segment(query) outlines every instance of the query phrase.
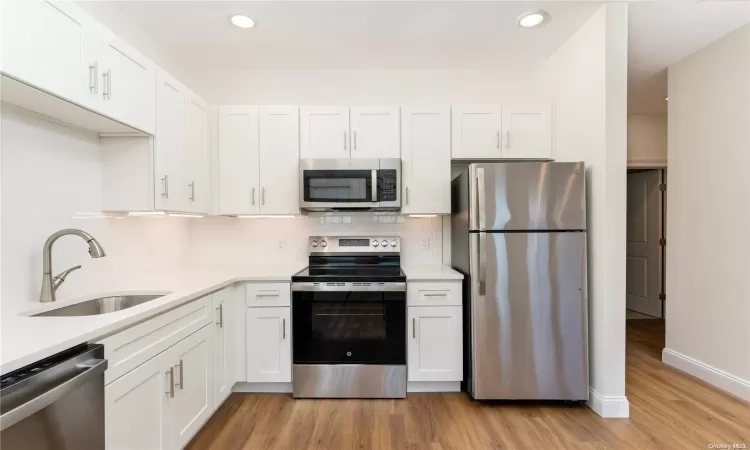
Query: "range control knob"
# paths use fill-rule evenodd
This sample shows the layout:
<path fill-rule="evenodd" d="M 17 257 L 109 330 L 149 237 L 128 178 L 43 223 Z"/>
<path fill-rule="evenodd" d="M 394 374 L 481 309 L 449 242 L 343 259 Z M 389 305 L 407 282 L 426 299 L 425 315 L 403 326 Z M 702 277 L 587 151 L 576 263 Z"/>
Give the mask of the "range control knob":
<path fill-rule="evenodd" d="M 388 243 L 388 241 L 387 240 L 383 240 L 381 243 L 381 244 L 383 247 L 387 247 Z"/>
<path fill-rule="evenodd" d="M 323 242 L 322 240 L 320 244 L 323 248 L 327 247 L 327 241 L 323 240 Z"/>
<path fill-rule="evenodd" d="M 391 247 L 396 247 L 397 243 L 395 240 L 394 240 L 390 242 Z"/>
<path fill-rule="evenodd" d="M 379 242 L 377 240 L 373 240 L 372 245 L 373 247 L 377 247 L 379 246 Z"/>
<path fill-rule="evenodd" d="M 319 243 L 315 240 L 314 239 L 311 243 L 311 245 L 313 248 L 317 248 L 318 244 Z"/>

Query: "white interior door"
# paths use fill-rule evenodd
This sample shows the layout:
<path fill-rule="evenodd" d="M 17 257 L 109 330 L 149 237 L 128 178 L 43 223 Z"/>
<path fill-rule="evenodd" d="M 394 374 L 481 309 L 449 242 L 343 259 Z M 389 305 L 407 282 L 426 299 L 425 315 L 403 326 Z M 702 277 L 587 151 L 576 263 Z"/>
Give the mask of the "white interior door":
<path fill-rule="evenodd" d="M 628 309 L 656 317 L 662 317 L 662 301 L 659 296 L 662 291 L 662 254 L 660 246 L 661 230 L 662 193 L 660 187 L 662 177 L 660 169 L 628 174 L 627 211 L 627 275 L 626 285 Z"/>
<path fill-rule="evenodd" d="M 399 136 L 399 106 L 391 106 L 379 107 L 351 107 L 351 125 L 352 141 L 351 158 L 399 158 L 401 154 Z"/>
<path fill-rule="evenodd" d="M 319 158 L 350 158 L 349 111 L 348 106 L 302 106 L 300 110 L 300 134 L 301 140 L 300 154 L 302 159 Z"/>

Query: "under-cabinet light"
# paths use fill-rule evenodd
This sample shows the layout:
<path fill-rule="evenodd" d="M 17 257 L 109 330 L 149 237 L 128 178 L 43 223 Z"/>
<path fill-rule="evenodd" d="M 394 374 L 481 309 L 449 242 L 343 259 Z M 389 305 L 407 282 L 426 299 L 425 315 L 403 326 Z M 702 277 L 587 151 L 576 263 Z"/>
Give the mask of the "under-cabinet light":
<path fill-rule="evenodd" d="M 128 215 L 131 216 L 164 216 L 166 212 L 160 211 L 137 211 L 135 212 L 129 212 Z"/>
<path fill-rule="evenodd" d="M 409 217 L 416 218 L 432 218 L 437 217 L 437 214 L 410 214 Z"/>
<path fill-rule="evenodd" d="M 169 213 L 168 215 L 171 217 L 175 217 L 194 218 L 203 218 L 204 216 L 200 214 L 196 214 L 176 213 Z"/>

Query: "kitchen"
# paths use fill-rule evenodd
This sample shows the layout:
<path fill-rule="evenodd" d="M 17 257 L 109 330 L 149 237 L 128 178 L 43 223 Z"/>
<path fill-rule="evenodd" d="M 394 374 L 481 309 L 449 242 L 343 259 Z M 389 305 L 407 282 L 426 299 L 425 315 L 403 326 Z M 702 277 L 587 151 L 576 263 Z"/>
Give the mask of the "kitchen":
<path fill-rule="evenodd" d="M 319 297 L 318 291 L 295 291 L 294 283 L 315 283 L 299 273 L 303 268 L 334 265 L 339 273 L 322 277 L 318 283 L 399 283 L 403 352 L 394 359 L 400 368 L 398 393 L 466 391 L 464 308 L 471 297 L 462 292 L 462 274 L 454 269 L 451 182 L 457 172 L 477 169 L 469 162 L 493 160 L 584 161 L 587 167 L 597 167 L 598 159 L 569 150 L 587 146 L 564 141 L 582 115 L 599 116 L 595 108 L 580 112 L 570 99 L 543 91 L 521 71 L 506 73 L 496 67 L 463 71 L 402 69 L 393 71 L 257 70 L 239 84 L 231 71 L 210 78 L 192 77 L 190 88 L 129 45 L 139 39 L 110 19 L 105 24 L 129 40 L 99 30 L 108 5 L 39 4 L 49 29 L 69 30 L 71 16 L 84 30 L 64 35 L 87 44 L 70 73 L 75 89 L 44 77 L 51 72 L 24 65 L 23 44 L 61 54 L 59 41 L 40 46 L 42 29 L 4 26 L 3 43 L 15 36 L 20 50 L 3 44 L 3 287 L 2 371 L 3 375 L 85 342 L 103 344 L 105 434 L 108 448 L 183 448 L 232 392 L 295 392 L 295 383 L 305 381 L 331 398 L 336 374 L 297 374 L 297 357 L 294 336 L 311 330 L 299 329 L 297 293 Z M 572 78 L 579 69 L 555 51 L 579 29 L 594 28 L 610 6 L 544 6 L 555 19 L 537 30 L 522 30 L 514 20 L 528 9 L 520 3 L 488 8 L 512 8 L 508 33 L 546 31 L 546 46 L 535 55 L 544 75 L 563 79 L 560 67 L 569 68 Z M 53 284 L 60 287 L 55 302 L 38 304 L 44 242 L 52 233 L 65 228 L 82 228 L 99 243 L 106 256 L 90 259 L 82 255 L 83 241 L 65 237 L 52 247 L 50 278 L 65 268 L 84 266 Z M 111 303 L 144 302 L 119 311 L 85 317 L 27 317 L 105 296 Z M 367 257 L 404 272 L 350 280 L 335 259 L 339 249 L 345 265 L 357 264 L 356 252 L 366 248 Z M 265 4 L 267 19 L 256 10 L 257 29 L 233 29 L 226 11 L 217 12 L 222 33 L 261 32 L 277 16 L 300 17 L 313 11 Z M 330 206 L 339 192 L 332 172 L 369 205 Z M 125 18 L 159 17 L 165 5 L 134 5 Z M 185 27 L 207 10 L 197 1 L 185 7 Z M 325 7 L 360 8 L 360 18 L 383 13 L 373 4 Z M 570 399 L 589 400 L 588 373 L 577 374 L 586 387 Z M 459 5 L 430 6 L 447 14 L 462 10 Z M 365 376 L 365 388 L 391 385 Z M 488 11 L 471 6 L 472 21 Z M 102 41 L 89 47 L 89 37 L 99 33 Z M 373 189 L 382 203 L 373 209 Z M 403 16 L 418 12 L 409 4 Z M 570 170 L 581 181 L 581 168 Z M 342 396 L 370 396 L 358 391 Z"/>

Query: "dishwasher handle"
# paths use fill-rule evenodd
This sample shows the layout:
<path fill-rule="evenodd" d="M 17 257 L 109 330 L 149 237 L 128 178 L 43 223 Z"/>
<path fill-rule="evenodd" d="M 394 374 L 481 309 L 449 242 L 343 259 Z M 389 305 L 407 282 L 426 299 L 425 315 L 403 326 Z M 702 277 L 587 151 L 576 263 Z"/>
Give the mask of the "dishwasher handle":
<path fill-rule="evenodd" d="M 3 412 L 0 416 L 0 431 L 4 430 L 50 405 L 94 378 L 103 374 L 107 367 L 107 359 L 90 359 L 76 364 L 76 368 L 83 369 L 80 373 L 58 385 L 44 392 L 40 395 L 12 409 Z"/>

